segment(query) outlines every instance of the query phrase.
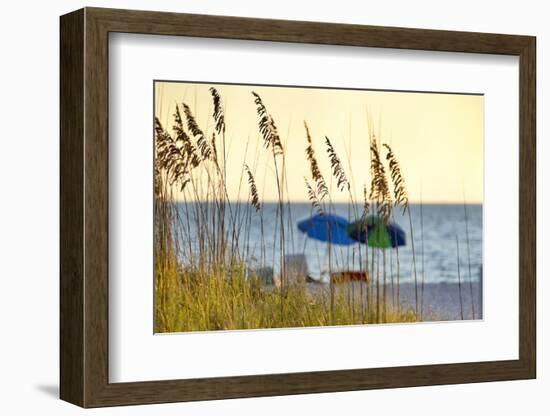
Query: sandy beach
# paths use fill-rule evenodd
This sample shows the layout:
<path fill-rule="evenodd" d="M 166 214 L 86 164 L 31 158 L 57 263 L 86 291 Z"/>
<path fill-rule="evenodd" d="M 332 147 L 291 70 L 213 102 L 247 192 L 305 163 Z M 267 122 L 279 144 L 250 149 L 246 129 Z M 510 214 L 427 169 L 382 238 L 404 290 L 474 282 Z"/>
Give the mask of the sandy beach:
<path fill-rule="evenodd" d="M 460 291 L 458 284 L 454 282 L 424 283 L 424 299 L 421 303 L 421 282 L 418 283 L 418 301 L 422 306 L 422 321 L 438 321 L 482 319 L 482 311 L 483 311 L 481 286 L 479 282 L 472 282 L 471 289 L 468 281 L 462 282 Z M 402 310 L 415 310 L 415 284 L 408 282 L 400 284 L 399 295 Z M 346 291 L 351 290 L 358 301 L 361 297 L 361 282 L 354 282 L 336 285 L 337 291 Z M 308 285 L 309 291 L 329 290 L 328 284 L 313 284 Z M 393 294 L 391 284 L 388 284 L 386 293 L 388 304 L 392 305 Z M 363 294 L 365 295 L 367 286 L 363 286 Z M 462 296 L 462 314 L 461 311 L 461 294 Z M 376 299 L 376 292 L 372 295 Z"/>
<path fill-rule="evenodd" d="M 468 320 L 472 319 L 473 312 L 475 313 L 474 319 L 482 319 L 482 297 L 479 282 L 473 282 L 471 293 L 468 281 L 461 284 L 461 291 L 459 291 L 458 283 L 448 283 L 444 282 L 442 283 L 429 283 L 424 285 L 423 320 L 427 321 L 448 320 L 462 320 L 461 311 L 460 292 L 462 293 L 462 301 L 463 319 Z M 400 286 L 400 295 L 402 307 L 414 309 L 415 305 L 415 292 L 413 283 L 407 283 Z M 420 283 L 418 286 L 420 294 Z M 472 299 L 473 301 L 473 311 L 472 309 Z M 391 289 L 387 293 L 391 293 Z"/>

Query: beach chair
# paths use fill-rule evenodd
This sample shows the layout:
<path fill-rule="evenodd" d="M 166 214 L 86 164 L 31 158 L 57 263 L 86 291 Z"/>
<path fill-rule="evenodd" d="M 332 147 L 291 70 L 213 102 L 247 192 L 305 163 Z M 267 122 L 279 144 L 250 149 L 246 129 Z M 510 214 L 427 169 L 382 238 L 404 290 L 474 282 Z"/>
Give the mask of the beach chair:
<path fill-rule="evenodd" d="M 319 283 L 319 280 L 312 278 L 310 274 L 307 262 L 307 257 L 303 254 L 291 254 L 285 256 L 285 262 L 287 281 L 293 283 Z"/>
<path fill-rule="evenodd" d="M 356 271 L 344 270 L 346 271 L 339 271 L 330 273 L 330 282 L 335 284 L 359 281 L 368 282 L 367 275 L 363 270 L 362 272 Z"/>
<path fill-rule="evenodd" d="M 274 277 L 274 272 L 273 267 L 263 266 L 264 267 L 248 268 L 248 276 L 254 276 L 260 281 L 263 286 L 271 286 L 275 284 Z"/>

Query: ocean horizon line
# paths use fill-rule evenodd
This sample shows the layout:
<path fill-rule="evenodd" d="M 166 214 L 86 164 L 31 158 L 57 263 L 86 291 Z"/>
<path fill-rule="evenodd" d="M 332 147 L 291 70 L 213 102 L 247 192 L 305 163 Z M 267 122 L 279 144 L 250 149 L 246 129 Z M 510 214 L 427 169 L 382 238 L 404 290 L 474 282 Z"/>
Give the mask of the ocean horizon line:
<path fill-rule="evenodd" d="M 461 206 L 465 205 L 470 206 L 482 206 L 484 202 L 468 202 L 460 201 L 454 202 L 428 201 L 409 201 L 409 205 L 416 206 L 422 205 L 425 206 Z M 175 200 L 175 204 L 198 203 L 205 203 L 212 202 L 215 200 Z M 282 201 L 286 205 L 290 204 L 303 205 L 311 205 L 311 201 L 305 200 L 298 201 Z M 343 201 L 333 201 L 325 203 L 328 206 L 332 206 L 337 205 L 342 206 L 353 205 L 352 203 Z M 247 200 L 229 200 L 228 202 L 232 204 L 236 203 L 241 204 L 248 204 L 251 202 Z M 279 204 L 279 200 L 270 200 L 268 201 L 262 201 L 261 204 Z M 363 201 L 358 201 L 354 204 L 358 206 L 363 206 Z"/>

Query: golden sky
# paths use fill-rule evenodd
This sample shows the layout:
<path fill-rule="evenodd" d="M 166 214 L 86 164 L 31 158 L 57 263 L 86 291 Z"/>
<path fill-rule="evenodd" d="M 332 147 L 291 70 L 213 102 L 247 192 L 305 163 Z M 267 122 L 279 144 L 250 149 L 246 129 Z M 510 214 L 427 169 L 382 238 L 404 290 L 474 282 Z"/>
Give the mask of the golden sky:
<path fill-rule="evenodd" d="M 475 95 L 353 90 L 189 83 L 177 82 L 155 82 L 155 113 L 166 128 L 171 128 L 176 103 L 184 102 L 190 106 L 202 130 L 208 133 L 213 131 L 212 100 L 208 89 L 214 85 L 222 97 L 226 120 L 227 188 L 231 199 L 248 200 L 246 181 L 240 186 L 243 164 L 248 164 L 254 172 L 259 192 L 265 202 L 277 199 L 272 154 L 264 148 L 258 129 L 256 108 L 251 91 L 258 93 L 275 121 L 285 150 L 288 196 L 292 202 L 308 201 L 303 177 L 310 178 L 310 168 L 305 156 L 307 142 L 303 123 L 307 120 L 320 168 L 331 189 L 332 202 L 349 202 L 349 194 L 339 192 L 332 177 L 323 137 L 328 136 L 342 161 L 347 175 L 352 183 L 352 190 L 361 200 L 363 184 L 369 184 L 369 155 L 368 122 L 369 118 L 383 143 L 389 143 L 401 164 L 411 202 L 438 203 L 481 203 L 483 199 L 483 96 Z"/>

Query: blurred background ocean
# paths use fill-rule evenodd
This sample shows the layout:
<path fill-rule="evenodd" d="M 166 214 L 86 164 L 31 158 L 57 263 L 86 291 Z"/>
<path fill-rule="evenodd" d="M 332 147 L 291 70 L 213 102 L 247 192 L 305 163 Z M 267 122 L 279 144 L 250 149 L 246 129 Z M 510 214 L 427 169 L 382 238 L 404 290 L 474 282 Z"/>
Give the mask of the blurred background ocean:
<path fill-rule="evenodd" d="M 482 272 L 482 205 L 441 204 L 410 204 L 416 260 L 417 278 L 423 275 L 426 283 L 457 282 L 459 264 L 462 281 L 467 282 L 471 275 L 473 281 L 478 281 Z M 308 274 L 315 279 L 328 282 L 329 262 L 330 249 L 330 268 L 332 272 L 347 270 L 364 271 L 364 256 L 365 244 L 344 245 L 330 244 L 310 238 L 296 227 L 297 223 L 316 214 L 309 203 L 285 203 L 285 256 L 303 255 L 306 261 Z M 244 260 L 252 267 L 262 267 L 273 268 L 273 275 L 278 276 L 280 267 L 280 244 L 279 240 L 280 224 L 277 218 L 278 203 L 265 203 L 262 208 L 262 214 L 250 213 L 250 223 L 243 220 L 237 221 L 240 225 L 239 249 L 244 255 Z M 385 249 L 387 271 L 396 277 L 396 257 L 398 254 L 400 266 L 399 278 L 402 283 L 413 281 L 413 254 L 408 216 L 403 216 L 400 209 L 393 209 L 393 220 L 406 232 L 406 245 L 395 249 Z M 353 222 L 360 214 L 362 207 L 354 208 L 347 204 L 332 204 L 325 209 Z M 197 248 L 196 232 L 191 228 L 187 228 L 187 232 L 182 237 L 182 245 L 188 247 L 194 252 Z M 193 215 L 193 203 L 180 203 L 177 208 L 184 223 L 186 215 Z M 234 217 L 238 211 L 242 217 L 247 208 L 245 203 L 233 203 Z M 231 224 L 230 216 L 227 212 L 226 228 Z M 369 247 L 369 257 L 373 251 Z M 456 241 L 458 237 L 458 256 Z"/>

